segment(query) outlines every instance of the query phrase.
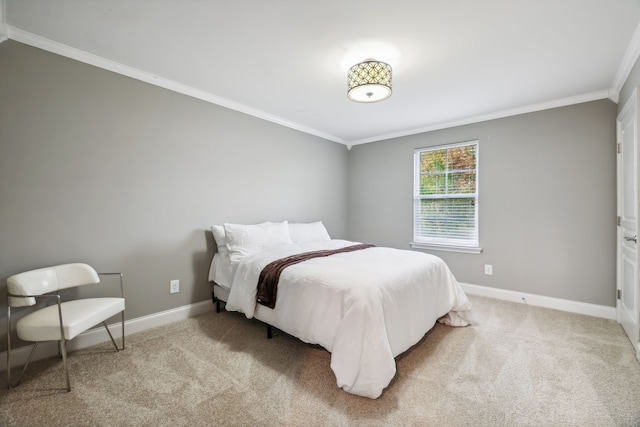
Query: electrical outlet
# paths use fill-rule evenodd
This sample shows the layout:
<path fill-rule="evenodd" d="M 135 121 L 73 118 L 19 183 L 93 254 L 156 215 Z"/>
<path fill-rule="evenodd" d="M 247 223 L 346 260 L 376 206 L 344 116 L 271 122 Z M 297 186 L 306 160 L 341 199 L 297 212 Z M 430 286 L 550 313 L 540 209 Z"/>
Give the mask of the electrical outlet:
<path fill-rule="evenodd" d="M 180 283 L 179 285 L 179 280 L 171 280 L 170 283 L 170 292 L 171 294 L 180 292 L 179 291 L 179 289 Z"/>
<path fill-rule="evenodd" d="M 485 275 L 492 275 L 492 265 L 486 264 L 485 263 L 484 270 Z"/>

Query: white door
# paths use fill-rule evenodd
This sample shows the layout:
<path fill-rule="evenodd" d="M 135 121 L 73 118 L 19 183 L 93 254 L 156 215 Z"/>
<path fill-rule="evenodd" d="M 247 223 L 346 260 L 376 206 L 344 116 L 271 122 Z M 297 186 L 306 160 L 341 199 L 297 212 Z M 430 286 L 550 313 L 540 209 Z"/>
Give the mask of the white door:
<path fill-rule="evenodd" d="M 619 114 L 617 122 L 617 141 L 618 145 L 617 170 L 617 203 L 619 225 L 617 235 L 617 289 L 618 293 L 617 306 L 618 319 L 636 350 L 636 355 L 640 361 L 639 306 L 640 297 L 638 275 L 638 176 L 638 92 L 636 88 L 627 103 Z"/>

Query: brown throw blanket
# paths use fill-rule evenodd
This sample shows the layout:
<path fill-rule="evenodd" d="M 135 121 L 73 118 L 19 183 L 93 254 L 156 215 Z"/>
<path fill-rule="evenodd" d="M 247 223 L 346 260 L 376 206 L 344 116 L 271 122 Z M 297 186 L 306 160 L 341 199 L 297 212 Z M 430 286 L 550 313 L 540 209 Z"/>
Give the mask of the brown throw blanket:
<path fill-rule="evenodd" d="M 272 309 L 275 307 L 279 278 L 283 270 L 289 266 L 311 259 L 319 257 L 324 257 L 339 253 L 350 252 L 369 248 L 375 246 L 368 244 L 358 244 L 334 250 L 322 250 L 302 253 L 279 259 L 270 263 L 261 271 L 257 287 L 257 302 Z"/>

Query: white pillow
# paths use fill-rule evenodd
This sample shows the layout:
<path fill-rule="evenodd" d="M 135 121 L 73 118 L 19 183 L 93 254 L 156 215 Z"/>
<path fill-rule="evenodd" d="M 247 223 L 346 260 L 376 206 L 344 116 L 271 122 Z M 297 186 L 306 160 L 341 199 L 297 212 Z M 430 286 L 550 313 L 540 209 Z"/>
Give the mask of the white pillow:
<path fill-rule="evenodd" d="M 295 243 L 322 241 L 330 240 L 330 237 L 325 227 L 321 221 L 306 224 L 302 223 L 289 223 L 289 229 L 291 240 Z"/>
<path fill-rule="evenodd" d="M 254 225 L 246 225 L 225 223 L 224 226 L 230 258 L 233 263 L 248 255 L 259 252 L 267 248 L 292 243 L 289 232 L 288 221 L 277 223 L 267 222 Z"/>
<path fill-rule="evenodd" d="M 219 225 L 212 225 L 211 228 L 217 247 L 218 251 L 221 255 L 227 255 L 228 253 L 227 242 L 225 230 L 223 226 Z"/>

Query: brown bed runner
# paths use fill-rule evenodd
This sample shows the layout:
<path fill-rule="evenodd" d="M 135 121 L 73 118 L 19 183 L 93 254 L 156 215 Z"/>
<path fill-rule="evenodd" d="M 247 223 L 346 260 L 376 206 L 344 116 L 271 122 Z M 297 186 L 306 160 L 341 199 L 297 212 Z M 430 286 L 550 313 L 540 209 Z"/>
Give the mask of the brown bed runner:
<path fill-rule="evenodd" d="M 257 289 L 257 302 L 262 305 L 266 306 L 273 309 L 275 305 L 279 278 L 283 270 L 287 267 L 310 259 L 329 256 L 335 254 L 360 250 L 372 247 L 375 245 L 367 244 L 358 244 L 332 250 L 324 250 L 314 251 L 297 254 L 274 261 L 265 266 L 260 274 Z"/>

